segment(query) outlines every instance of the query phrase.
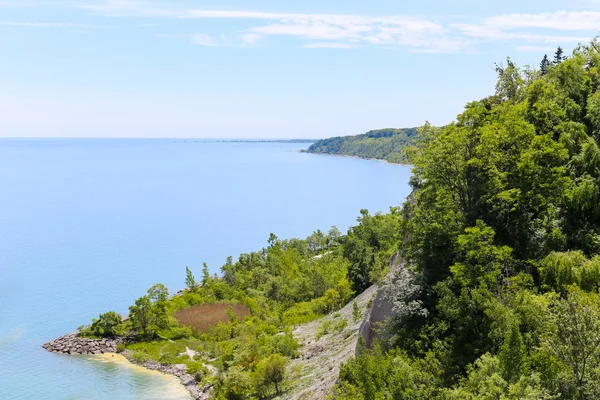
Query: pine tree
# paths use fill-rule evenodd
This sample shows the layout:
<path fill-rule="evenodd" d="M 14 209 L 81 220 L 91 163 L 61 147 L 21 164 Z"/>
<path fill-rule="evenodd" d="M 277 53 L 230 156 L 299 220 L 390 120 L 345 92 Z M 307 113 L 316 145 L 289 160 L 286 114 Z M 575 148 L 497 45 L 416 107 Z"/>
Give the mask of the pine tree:
<path fill-rule="evenodd" d="M 190 269 L 186 266 L 186 284 L 188 288 L 192 291 L 194 291 L 196 290 L 198 286 L 196 281 Z"/>
<path fill-rule="evenodd" d="M 563 56 L 563 49 L 559 46 L 556 51 L 553 62 L 553 65 L 557 65 L 561 63 L 566 57 Z"/>
<path fill-rule="evenodd" d="M 548 58 L 547 54 L 545 54 L 540 64 L 540 66 L 541 74 L 544 75 L 548 72 L 548 68 L 549 68 L 551 64 Z"/>
<path fill-rule="evenodd" d="M 202 285 L 206 285 L 210 280 L 211 278 L 208 266 L 205 261 L 203 264 L 202 274 L 203 273 L 202 281 Z"/>

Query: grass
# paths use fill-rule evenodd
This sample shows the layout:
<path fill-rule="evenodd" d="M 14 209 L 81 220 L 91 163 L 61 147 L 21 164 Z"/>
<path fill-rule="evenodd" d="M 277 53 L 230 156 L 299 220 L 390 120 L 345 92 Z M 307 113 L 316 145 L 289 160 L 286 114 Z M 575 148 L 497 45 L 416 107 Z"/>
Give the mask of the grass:
<path fill-rule="evenodd" d="M 160 340 L 149 342 L 142 342 L 130 344 L 125 347 L 132 352 L 133 359 L 139 362 L 143 362 L 151 359 L 158 362 L 172 364 L 184 364 L 192 366 L 198 363 L 191 359 L 184 353 L 187 347 L 191 349 L 195 349 L 202 343 L 196 339 L 182 339 L 175 342 L 172 341 Z"/>
<path fill-rule="evenodd" d="M 215 303 L 213 304 L 206 304 L 198 305 L 178 311 L 174 316 L 180 324 L 191 327 L 198 332 L 203 333 L 208 333 L 211 328 L 218 325 L 221 322 L 225 323 L 229 321 L 228 309 L 231 309 L 238 319 L 242 320 L 251 314 L 247 306 L 240 304 Z"/>

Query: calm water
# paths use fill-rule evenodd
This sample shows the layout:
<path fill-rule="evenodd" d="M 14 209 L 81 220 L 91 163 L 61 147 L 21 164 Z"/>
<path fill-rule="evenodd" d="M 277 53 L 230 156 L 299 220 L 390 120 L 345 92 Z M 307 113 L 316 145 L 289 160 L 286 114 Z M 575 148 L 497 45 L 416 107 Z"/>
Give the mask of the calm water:
<path fill-rule="evenodd" d="M 247 143 L 204 143 L 167 140 L 18 140 L 0 139 L 0 399 L 128 399 L 183 399 L 187 397 L 171 379 L 157 376 L 115 361 L 51 354 L 39 347 L 46 341 L 74 330 L 102 312 L 113 309 L 121 313 L 152 284 L 162 282 L 174 291 L 183 287 L 186 264 L 200 276 L 202 262 L 206 261 L 213 272 L 217 272 L 228 256 L 259 249 L 265 245 L 270 231 L 282 238 L 305 237 L 318 228 L 324 230 L 335 224 L 343 231 L 354 223 L 361 208 L 378 211 L 400 203 L 408 194 L 409 169 L 379 162 L 298 153 L 303 144 Z"/>

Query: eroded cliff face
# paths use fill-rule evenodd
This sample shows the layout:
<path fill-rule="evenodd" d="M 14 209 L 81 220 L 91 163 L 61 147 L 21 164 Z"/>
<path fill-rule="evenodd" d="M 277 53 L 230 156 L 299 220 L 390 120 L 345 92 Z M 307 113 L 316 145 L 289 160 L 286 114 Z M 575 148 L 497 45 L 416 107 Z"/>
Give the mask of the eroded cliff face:
<path fill-rule="evenodd" d="M 277 399 L 310 400 L 316 400 L 325 399 L 327 395 L 331 394 L 338 377 L 341 364 L 354 357 L 361 337 L 369 344 L 375 339 L 379 339 L 381 334 L 377 330 L 378 323 L 385 321 L 389 316 L 393 316 L 393 302 L 389 297 L 380 293 L 381 286 L 375 285 L 366 290 L 340 310 L 304 325 L 297 326 L 293 332 L 300 345 L 300 358 L 291 361 L 289 370 L 292 375 L 290 388 Z M 326 334 L 317 339 L 317 333 L 327 320 L 333 324 L 345 318 L 348 322 L 347 327 L 340 331 Z M 390 262 L 389 280 L 401 269 L 402 263 L 400 256 L 395 255 Z M 354 301 L 361 313 L 360 319 L 353 320 Z"/>
<path fill-rule="evenodd" d="M 297 326 L 293 332 L 300 345 L 299 351 L 300 357 L 291 361 L 289 368 L 291 387 L 277 399 L 310 400 L 324 399 L 332 390 L 338 378 L 341 364 L 347 361 L 355 355 L 355 351 L 359 338 L 359 329 L 363 321 L 362 316 L 366 314 L 370 302 L 377 290 L 376 286 L 372 286 L 341 309 L 319 319 L 306 324 Z M 346 327 L 339 331 L 334 331 L 317 338 L 319 330 L 327 320 L 333 325 L 345 319 L 348 323 Z M 353 315 L 354 301 L 356 303 L 361 315 L 360 319 L 354 320 Z"/>
<path fill-rule="evenodd" d="M 385 339 L 386 334 L 380 328 L 386 320 L 396 317 L 396 311 L 394 308 L 394 298 L 388 295 L 385 290 L 377 290 L 371 306 L 368 310 L 362 323 L 359 329 L 359 334 L 367 348 L 371 346 L 375 340 L 380 340 Z M 400 255 L 397 253 L 392 258 L 389 265 L 390 271 L 386 280 L 390 280 L 394 278 L 403 266 Z"/>

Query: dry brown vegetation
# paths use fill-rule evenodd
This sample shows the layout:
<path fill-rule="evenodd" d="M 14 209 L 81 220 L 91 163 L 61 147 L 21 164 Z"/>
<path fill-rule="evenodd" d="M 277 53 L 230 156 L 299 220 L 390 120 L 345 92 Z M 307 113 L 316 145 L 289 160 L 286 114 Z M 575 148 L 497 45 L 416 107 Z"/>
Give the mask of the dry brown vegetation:
<path fill-rule="evenodd" d="M 236 316 L 241 320 L 250 314 L 248 307 L 244 305 L 240 304 L 215 303 L 213 304 L 205 304 L 193 306 L 189 308 L 180 310 L 174 315 L 178 322 L 184 325 L 189 326 L 201 333 L 207 333 L 211 327 L 217 326 L 219 322 L 226 323 L 229 319 L 227 311 L 231 309 Z"/>

